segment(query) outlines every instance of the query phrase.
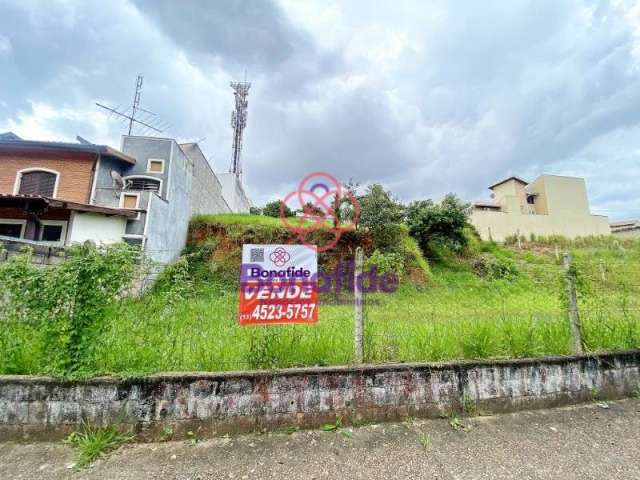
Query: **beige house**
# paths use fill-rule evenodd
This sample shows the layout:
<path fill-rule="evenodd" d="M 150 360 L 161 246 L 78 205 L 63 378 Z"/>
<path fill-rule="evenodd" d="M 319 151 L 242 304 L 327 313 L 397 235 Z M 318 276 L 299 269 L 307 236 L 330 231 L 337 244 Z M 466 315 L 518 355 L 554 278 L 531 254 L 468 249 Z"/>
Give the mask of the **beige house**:
<path fill-rule="evenodd" d="M 542 175 L 530 183 L 516 176 L 512 176 L 489 187 L 492 192 L 492 202 L 474 202 L 471 217 L 471 222 L 484 240 L 504 241 L 507 236 L 522 235 L 529 238 L 531 234 L 538 236 L 560 235 L 570 238 L 592 235 L 606 235 L 611 234 L 607 216 L 594 215 L 590 214 L 585 182 L 583 178 L 551 175 Z"/>

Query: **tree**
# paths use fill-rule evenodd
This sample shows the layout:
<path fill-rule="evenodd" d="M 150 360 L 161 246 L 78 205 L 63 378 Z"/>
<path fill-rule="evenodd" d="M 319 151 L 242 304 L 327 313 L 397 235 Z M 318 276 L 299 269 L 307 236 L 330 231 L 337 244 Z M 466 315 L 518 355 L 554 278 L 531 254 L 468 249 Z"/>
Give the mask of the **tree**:
<path fill-rule="evenodd" d="M 281 214 L 281 204 L 283 203 L 280 199 L 272 202 L 267 203 L 262 210 L 262 215 L 278 218 Z M 295 215 L 293 211 L 284 203 L 284 213 L 286 217 L 290 217 Z"/>
<path fill-rule="evenodd" d="M 249 208 L 249 213 L 253 215 L 262 215 L 262 209 L 258 207 L 253 207 L 253 206 Z"/>
<path fill-rule="evenodd" d="M 404 206 L 396 200 L 390 192 L 384 190 L 381 184 L 372 184 L 367 189 L 365 194 L 359 197 L 359 201 L 361 208 L 360 219 L 358 224 L 358 228 L 362 228 L 371 232 L 375 245 L 383 249 L 393 249 L 399 241 L 401 226 L 404 216 Z"/>
<path fill-rule="evenodd" d="M 467 239 L 463 232 L 468 223 L 470 212 L 470 204 L 463 202 L 454 194 L 450 193 L 446 195 L 440 203 L 436 203 L 431 200 L 422 200 L 412 202 L 407 209 L 407 221 L 409 232 L 417 241 L 425 254 L 431 256 L 434 252 L 434 247 L 442 246 L 459 253 L 467 244 Z"/>

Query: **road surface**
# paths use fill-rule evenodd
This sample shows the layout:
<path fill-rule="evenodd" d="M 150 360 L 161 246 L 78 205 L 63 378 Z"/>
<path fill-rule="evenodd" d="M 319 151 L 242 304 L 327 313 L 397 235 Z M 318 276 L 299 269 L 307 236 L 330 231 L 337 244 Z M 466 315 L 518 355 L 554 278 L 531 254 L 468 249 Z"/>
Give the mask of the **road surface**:
<path fill-rule="evenodd" d="M 0 444 L 0 479 L 192 479 L 428 479 L 640 479 L 640 400 L 631 399 L 605 404 L 593 403 L 574 407 L 459 420 L 459 424 L 448 419 L 432 420 L 408 420 L 402 423 L 369 425 L 337 432 L 309 431 L 231 436 L 196 442 L 174 442 L 126 445 L 88 468 L 74 469 L 74 452 L 62 443 Z"/>

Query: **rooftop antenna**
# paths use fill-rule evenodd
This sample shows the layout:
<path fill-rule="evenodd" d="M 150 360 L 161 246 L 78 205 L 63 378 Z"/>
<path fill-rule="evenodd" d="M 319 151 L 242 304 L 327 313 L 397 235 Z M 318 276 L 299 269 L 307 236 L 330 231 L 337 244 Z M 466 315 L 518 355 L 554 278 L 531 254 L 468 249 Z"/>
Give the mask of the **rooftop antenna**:
<path fill-rule="evenodd" d="M 140 102 L 143 80 L 142 74 L 137 76 L 134 99 L 131 107 L 124 111 L 120 111 L 116 108 L 112 108 L 103 104 L 96 102 L 97 106 L 106 110 L 112 114 L 122 118 L 128 121 L 128 135 L 132 134 L 134 123 L 144 127 L 144 132 L 153 131 L 153 132 L 162 133 L 160 122 L 154 118 L 156 114 L 140 107 Z M 143 120 L 136 115 L 142 112 L 145 116 Z"/>
<path fill-rule="evenodd" d="M 247 121 L 248 93 L 252 83 L 246 81 L 246 70 L 244 82 L 231 82 L 230 85 L 234 91 L 235 101 L 235 108 L 231 116 L 231 126 L 234 132 L 233 137 L 232 156 L 232 160 L 229 172 L 234 173 L 238 178 L 242 173 L 242 169 L 240 161 L 241 157 L 243 134 Z"/>

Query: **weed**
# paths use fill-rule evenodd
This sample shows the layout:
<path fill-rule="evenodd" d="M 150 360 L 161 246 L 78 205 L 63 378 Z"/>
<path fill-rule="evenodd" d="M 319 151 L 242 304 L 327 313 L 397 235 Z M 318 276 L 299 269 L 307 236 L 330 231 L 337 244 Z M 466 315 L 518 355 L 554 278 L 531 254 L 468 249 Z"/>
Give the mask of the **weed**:
<path fill-rule="evenodd" d="M 463 410 L 466 416 L 478 416 L 477 402 L 469 396 L 465 395 L 464 397 Z"/>
<path fill-rule="evenodd" d="M 97 459 L 116 449 L 122 444 L 131 440 L 133 436 L 122 433 L 116 426 L 98 427 L 93 427 L 83 421 L 80 431 L 71 433 L 63 442 L 72 447 L 76 452 L 76 467 L 82 467 L 88 465 Z"/>
<path fill-rule="evenodd" d="M 639 384 L 634 391 L 634 396 L 636 399 L 640 399 L 640 384 Z"/>
<path fill-rule="evenodd" d="M 432 445 L 432 439 L 430 435 L 426 433 L 421 433 L 418 438 L 420 445 L 426 450 L 430 449 Z"/>
<path fill-rule="evenodd" d="M 471 425 L 467 423 L 462 423 L 458 417 L 455 413 L 452 413 L 448 418 L 448 422 L 451 428 L 456 431 L 460 431 L 469 432 L 471 429 Z"/>
<path fill-rule="evenodd" d="M 165 442 L 168 441 L 172 440 L 172 439 L 174 435 L 174 431 L 173 427 L 169 426 L 164 426 L 161 433 L 161 441 Z"/>
<path fill-rule="evenodd" d="M 333 423 L 326 423 L 320 426 L 322 431 L 333 432 L 339 431 L 343 426 L 342 421 L 342 417 L 337 417 L 335 422 Z"/>
<path fill-rule="evenodd" d="M 189 441 L 192 445 L 196 445 L 199 441 L 199 439 L 196 433 L 192 431 L 188 431 L 187 434 Z"/>

